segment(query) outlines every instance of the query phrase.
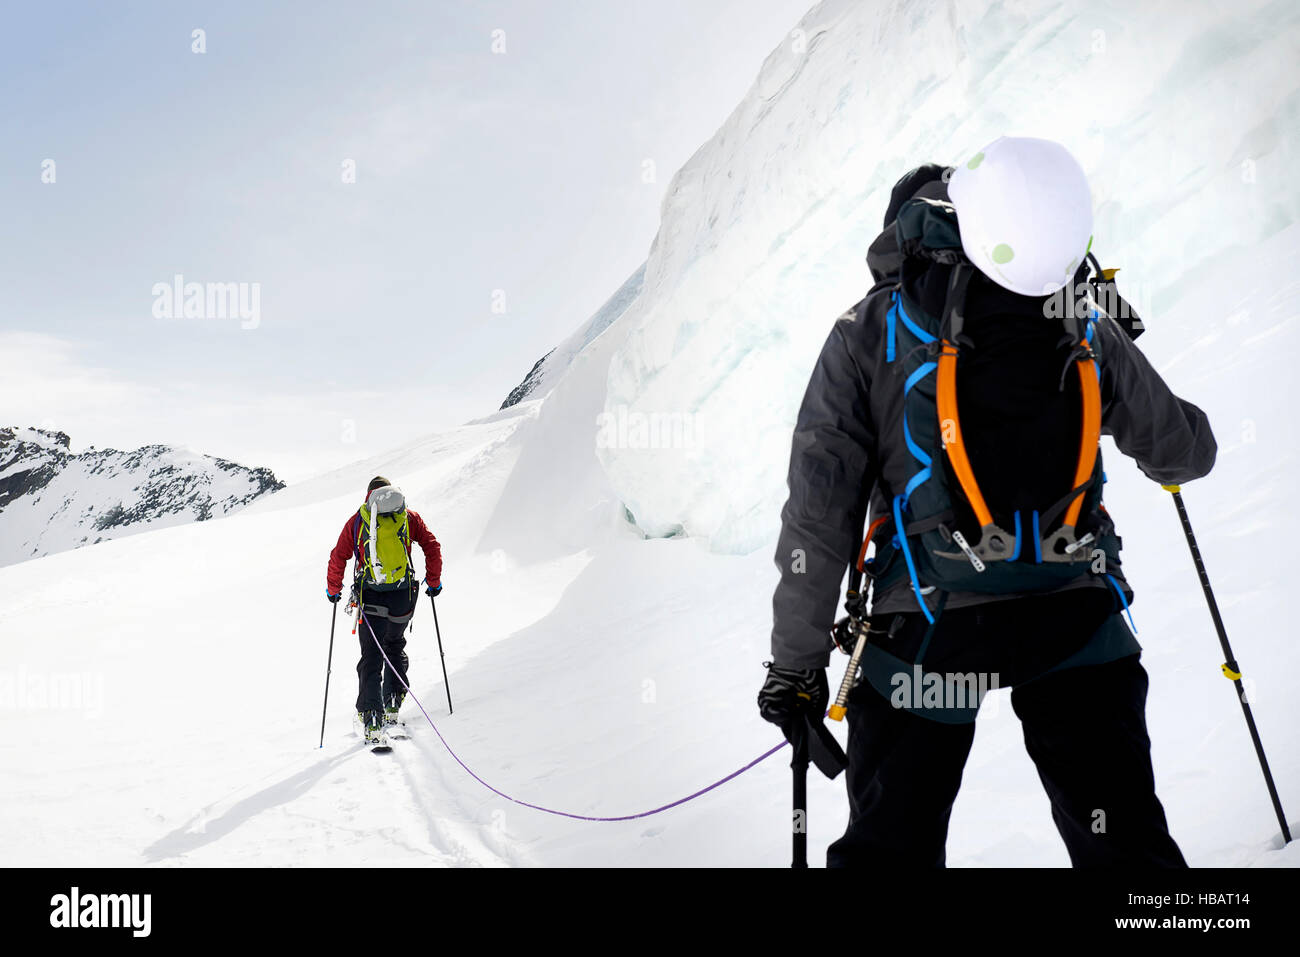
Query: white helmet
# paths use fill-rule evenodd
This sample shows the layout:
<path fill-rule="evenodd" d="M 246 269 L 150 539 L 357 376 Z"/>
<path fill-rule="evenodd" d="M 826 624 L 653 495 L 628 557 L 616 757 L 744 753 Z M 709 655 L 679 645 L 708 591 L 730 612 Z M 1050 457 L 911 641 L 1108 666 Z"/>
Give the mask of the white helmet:
<path fill-rule="evenodd" d="M 953 171 L 948 193 L 956 212 L 963 250 L 975 266 L 998 285 L 1024 296 L 1043 296 L 1059 290 L 1071 280 L 1090 246 L 1093 226 L 1091 195 L 1083 168 L 1061 144 L 1037 138 L 1000 137 Z"/>

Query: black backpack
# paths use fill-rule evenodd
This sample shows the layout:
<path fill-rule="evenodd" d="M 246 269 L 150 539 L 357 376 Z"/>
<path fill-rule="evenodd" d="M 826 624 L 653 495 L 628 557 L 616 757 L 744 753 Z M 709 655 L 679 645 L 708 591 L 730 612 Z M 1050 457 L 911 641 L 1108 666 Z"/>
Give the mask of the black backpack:
<path fill-rule="evenodd" d="M 1134 338 L 1142 331 L 1141 322 L 1114 289 L 1114 270 L 1102 270 L 1091 252 L 1073 282 L 1058 295 L 1059 326 L 1049 332 L 1064 344 L 1061 388 L 1075 390 L 1070 406 L 1079 414 L 1074 460 L 1050 499 L 1033 508 L 1001 509 L 987 500 L 974 467 L 957 400 L 959 371 L 973 356 L 973 343 L 966 330 L 967 301 L 972 282 L 987 283 L 963 253 L 953 206 L 942 199 L 912 198 L 901 203 L 896 218 L 897 271 L 880 277 L 872 294 L 891 297 L 886 319 L 886 361 L 903 393 L 903 434 L 916 468 L 902 489 L 891 489 L 890 513 L 875 518 L 867 536 L 876 542 L 876 556 L 864 567 L 860 554 L 858 567 L 877 579 L 877 590 L 907 578 L 926 617 L 933 619 L 924 597 L 936 590 L 1009 595 L 1053 590 L 1082 575 L 1102 575 L 1119 588 L 1109 571 L 1118 566 L 1120 543 L 1102 503 L 1103 471 L 1098 443 L 1101 425 L 1100 369 L 1094 329 L 1100 316 L 1089 301 L 1110 304 L 1122 327 Z M 927 286 L 941 293 L 924 305 L 915 291 L 922 272 Z"/>

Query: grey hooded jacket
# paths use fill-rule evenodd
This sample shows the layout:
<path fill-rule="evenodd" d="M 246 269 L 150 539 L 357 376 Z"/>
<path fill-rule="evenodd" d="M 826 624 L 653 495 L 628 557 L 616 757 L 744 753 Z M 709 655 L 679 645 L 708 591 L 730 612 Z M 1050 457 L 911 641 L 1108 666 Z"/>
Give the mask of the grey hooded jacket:
<path fill-rule="evenodd" d="M 771 648 L 774 666 L 795 669 L 826 668 L 833 645 L 829 636 L 840 605 L 844 575 L 860 546 L 867 517 L 884 514 L 894 492 L 914 469 L 904 442 L 901 424 L 901 392 L 885 364 L 886 314 L 899 255 L 890 220 L 867 256 L 877 283 L 866 298 L 835 321 L 814 369 L 797 418 L 788 475 L 789 497 L 784 507 L 775 560 L 781 575 L 774 597 L 774 623 Z M 1100 319 L 1094 346 L 1101 359 L 1102 428 L 1151 480 L 1164 484 L 1181 484 L 1209 473 L 1218 449 L 1206 416 L 1199 408 L 1175 396 L 1117 322 Z M 920 611 L 913 590 L 905 582 L 873 596 L 873 613 Z M 945 607 L 952 608 L 1016 596 L 952 592 Z M 920 197 L 947 200 L 945 183 L 934 179 L 912 194 Z M 1083 576 L 1062 588 L 1109 587 L 1102 578 Z"/>

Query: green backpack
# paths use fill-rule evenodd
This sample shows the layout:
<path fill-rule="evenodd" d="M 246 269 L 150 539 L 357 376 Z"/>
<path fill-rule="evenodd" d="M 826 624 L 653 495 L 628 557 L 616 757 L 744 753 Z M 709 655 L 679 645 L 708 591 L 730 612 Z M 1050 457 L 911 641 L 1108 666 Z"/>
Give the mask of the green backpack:
<path fill-rule="evenodd" d="M 409 550 L 410 546 L 409 523 L 403 494 L 394 486 L 385 486 L 374 491 L 359 511 L 356 546 L 357 562 L 357 577 L 362 588 L 377 591 L 393 591 L 410 586 L 412 575 Z"/>

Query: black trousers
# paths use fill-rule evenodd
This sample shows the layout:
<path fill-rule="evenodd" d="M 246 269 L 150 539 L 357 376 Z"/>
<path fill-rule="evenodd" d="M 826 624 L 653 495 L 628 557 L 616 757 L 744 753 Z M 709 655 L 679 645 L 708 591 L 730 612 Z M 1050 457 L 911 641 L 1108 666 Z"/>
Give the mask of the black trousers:
<path fill-rule="evenodd" d="M 357 666 L 359 690 L 356 706 L 358 712 L 379 711 L 396 696 L 399 700 L 405 691 L 409 661 L 406 651 L 405 629 L 409 620 L 392 620 L 405 618 L 414 611 L 418 591 L 402 589 L 390 592 L 363 592 L 362 620 L 357 630 L 360 641 L 361 658 Z M 394 667 L 386 667 L 384 654 Z M 384 648 L 382 656 L 375 640 Z"/>
<path fill-rule="evenodd" d="M 1156 797 L 1145 716 L 1148 677 L 1135 654 L 1109 663 L 1054 672 L 1012 688 L 1011 703 L 1022 724 L 1025 744 L 1050 800 L 1053 819 L 1075 867 L 1150 868 L 1188 866 L 1169 832 L 1162 806 Z M 850 802 L 850 822 L 845 834 L 828 848 L 828 866 L 944 866 L 948 822 L 974 735 L 975 724 L 943 724 L 900 709 L 863 682 L 850 698 L 847 784 Z"/>

